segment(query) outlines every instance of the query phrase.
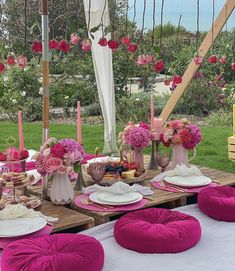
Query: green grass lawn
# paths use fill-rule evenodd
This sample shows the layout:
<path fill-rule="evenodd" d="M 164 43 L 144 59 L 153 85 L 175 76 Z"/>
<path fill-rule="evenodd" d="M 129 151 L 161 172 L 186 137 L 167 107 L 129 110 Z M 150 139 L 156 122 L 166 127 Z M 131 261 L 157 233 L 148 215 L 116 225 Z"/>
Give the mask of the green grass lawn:
<path fill-rule="evenodd" d="M 232 132 L 232 128 L 216 127 L 206 127 L 202 128 L 203 140 L 197 147 L 197 153 L 196 157 L 193 161 L 194 164 L 205 166 L 229 172 L 235 172 L 235 163 L 228 160 L 227 147 L 227 137 L 231 136 Z M 86 153 L 93 153 L 96 147 L 100 147 L 101 152 L 103 147 L 103 125 L 83 125 L 82 135 Z M 24 123 L 25 146 L 29 149 L 34 149 L 38 150 L 41 144 L 42 138 L 42 128 L 41 123 Z M 50 135 L 59 138 L 57 139 L 68 137 L 76 139 L 76 126 L 74 125 L 50 124 Z M 17 125 L 9 122 L 0 122 L 0 150 L 4 150 L 6 146 L 5 141 L 7 137 L 12 136 L 16 138 L 18 143 L 18 134 Z M 117 128 L 117 133 L 122 130 L 122 126 L 120 124 Z M 145 153 L 150 153 L 150 148 L 148 148 Z"/>

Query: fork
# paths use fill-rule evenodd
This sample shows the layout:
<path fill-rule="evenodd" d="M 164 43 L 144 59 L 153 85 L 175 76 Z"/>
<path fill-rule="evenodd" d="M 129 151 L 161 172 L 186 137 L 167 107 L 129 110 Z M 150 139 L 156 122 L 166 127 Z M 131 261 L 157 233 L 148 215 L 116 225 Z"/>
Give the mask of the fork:
<path fill-rule="evenodd" d="M 177 186 L 171 184 L 167 184 L 163 181 L 160 181 L 159 183 L 160 187 L 163 187 L 172 189 L 172 188 L 179 192 L 188 192 L 188 190 Z"/>
<path fill-rule="evenodd" d="M 99 204 L 94 202 L 89 199 L 84 199 L 86 198 L 82 199 L 81 198 L 81 203 L 85 204 L 86 205 L 92 205 L 97 207 L 102 208 L 105 210 L 114 208 L 115 207 L 103 204 Z"/>

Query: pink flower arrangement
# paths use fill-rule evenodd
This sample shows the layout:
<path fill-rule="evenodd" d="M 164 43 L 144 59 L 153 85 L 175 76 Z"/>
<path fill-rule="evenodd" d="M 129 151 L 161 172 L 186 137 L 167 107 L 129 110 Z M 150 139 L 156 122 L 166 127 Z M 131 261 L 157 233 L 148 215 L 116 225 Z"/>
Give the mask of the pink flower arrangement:
<path fill-rule="evenodd" d="M 12 146 L 13 147 L 8 147 L 5 152 L 0 152 L 0 161 L 12 162 L 13 161 L 19 161 L 25 159 L 27 159 L 29 156 L 29 154 L 27 150 L 26 149 L 21 151 L 18 149 Z"/>
<path fill-rule="evenodd" d="M 168 147 L 172 144 L 183 144 L 184 148 L 189 149 L 194 149 L 196 145 L 200 142 L 202 138 L 201 131 L 199 127 L 195 125 L 190 123 L 187 119 L 182 119 L 180 120 L 173 120 L 166 123 L 165 128 L 160 136 L 160 139 L 166 147 Z"/>
<path fill-rule="evenodd" d="M 147 123 L 142 122 L 138 125 L 133 124 L 135 123 L 130 122 L 125 128 L 123 132 L 119 134 L 120 141 L 124 144 L 126 144 L 130 145 L 131 148 L 136 150 L 145 149 L 150 143 L 152 139 L 152 134 L 150 130 L 150 128 Z"/>
<path fill-rule="evenodd" d="M 63 139 L 59 141 L 55 138 L 49 138 L 42 146 L 39 152 L 32 157 L 36 160 L 37 170 L 41 175 L 52 174 L 56 172 L 60 174 L 72 174 L 74 173 L 73 169 L 73 165 L 80 162 L 83 158 L 84 152 L 83 147 L 73 139 Z"/>

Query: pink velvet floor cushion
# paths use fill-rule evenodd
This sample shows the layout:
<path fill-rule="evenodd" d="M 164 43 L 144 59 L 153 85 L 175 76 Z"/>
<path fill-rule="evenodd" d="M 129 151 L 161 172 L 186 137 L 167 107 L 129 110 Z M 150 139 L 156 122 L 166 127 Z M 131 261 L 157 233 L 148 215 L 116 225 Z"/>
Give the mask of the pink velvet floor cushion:
<path fill-rule="evenodd" d="M 231 222 L 235 222 L 235 188 L 229 187 L 226 186 L 222 187 L 217 186 L 217 187 L 206 188 L 201 191 L 198 196 L 198 205 L 202 212 L 203 211 L 208 216 L 218 220 Z"/>
<path fill-rule="evenodd" d="M 104 263 L 104 252 L 100 242 L 95 239 L 95 238 L 80 234 L 56 234 L 51 236 L 46 236 L 35 238 L 22 239 L 11 243 L 4 249 L 1 264 L 1 271 L 74 271 L 78 270 L 85 271 L 101 271 Z"/>
<path fill-rule="evenodd" d="M 122 246 L 128 249 L 143 253 L 174 253 L 184 251 L 192 247 L 200 240 L 201 234 L 201 229 L 199 221 L 195 218 L 189 215 L 184 214 L 177 211 L 173 211 L 159 208 L 151 208 L 149 209 L 141 210 L 129 213 L 123 216 L 116 222 L 114 230 L 114 235 L 117 242 Z"/>

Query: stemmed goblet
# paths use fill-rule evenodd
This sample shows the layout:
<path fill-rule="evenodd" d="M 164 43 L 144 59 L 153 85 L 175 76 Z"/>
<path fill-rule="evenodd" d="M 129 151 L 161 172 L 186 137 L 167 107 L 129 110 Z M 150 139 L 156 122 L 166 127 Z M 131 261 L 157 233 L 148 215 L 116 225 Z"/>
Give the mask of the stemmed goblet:
<path fill-rule="evenodd" d="M 161 172 L 164 172 L 170 161 L 171 154 L 169 153 L 171 152 L 159 151 L 157 154 L 157 158 L 159 166 L 162 168 Z"/>

